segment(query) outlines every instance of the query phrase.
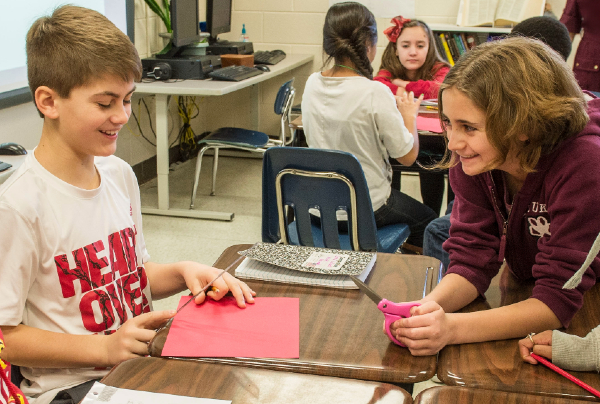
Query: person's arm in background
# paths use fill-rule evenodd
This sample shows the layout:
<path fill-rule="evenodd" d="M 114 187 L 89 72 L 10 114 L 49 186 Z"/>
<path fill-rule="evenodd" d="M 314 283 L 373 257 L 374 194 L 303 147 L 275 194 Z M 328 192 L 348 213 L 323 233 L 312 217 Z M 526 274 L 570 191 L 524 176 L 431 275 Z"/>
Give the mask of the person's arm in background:
<path fill-rule="evenodd" d="M 537 364 L 537 361 L 530 356 L 531 351 L 536 354 L 552 360 L 554 364 L 564 369 L 578 371 L 595 371 L 600 372 L 600 326 L 597 326 L 583 338 L 556 330 L 551 331 L 549 330 L 532 336 L 533 344 L 529 338 L 525 338 L 519 341 L 519 347 L 521 355 L 524 361 L 533 364 Z"/>
<path fill-rule="evenodd" d="M 440 86 L 448 72 L 449 72 L 450 68 L 446 66 L 442 66 L 435 72 L 433 76 L 433 80 L 421 80 L 409 82 L 406 82 L 405 86 L 405 90 L 408 92 L 412 91 L 416 96 L 423 94 L 425 99 L 437 99 Z"/>
<path fill-rule="evenodd" d="M 412 92 L 410 93 L 405 93 L 401 96 L 395 96 L 397 107 L 401 114 L 404 121 L 404 125 L 412 135 L 414 139 L 413 148 L 408 153 L 401 157 L 397 158 L 397 161 L 406 166 L 410 166 L 415 162 L 419 152 L 419 139 L 416 124 L 416 119 L 421 101 L 424 99 L 422 94 L 416 101 Z"/>
<path fill-rule="evenodd" d="M 382 68 L 372 80 L 377 81 L 385 85 L 391 90 L 392 94 L 397 95 L 398 90 L 398 86 L 397 85 L 393 83 L 392 76 L 390 72 Z"/>
<path fill-rule="evenodd" d="M 577 2 L 574 0 L 568 0 L 566 4 L 561 17 L 560 22 L 564 24 L 569 32 L 569 35 L 572 41 L 577 34 L 581 32 L 582 16 L 581 16 Z"/>

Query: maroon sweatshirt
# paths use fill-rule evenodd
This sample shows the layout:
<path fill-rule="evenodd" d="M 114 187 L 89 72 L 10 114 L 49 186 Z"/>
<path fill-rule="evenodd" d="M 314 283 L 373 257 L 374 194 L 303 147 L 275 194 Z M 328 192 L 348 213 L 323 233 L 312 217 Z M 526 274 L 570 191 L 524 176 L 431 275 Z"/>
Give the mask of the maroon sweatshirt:
<path fill-rule="evenodd" d="M 507 214 L 506 187 L 502 173 L 496 170 L 473 176 L 465 175 L 460 164 L 450 169 L 450 181 L 456 197 L 451 217 L 450 237 L 443 246 L 450 256 L 449 272 L 461 275 L 473 284 L 482 296 L 488 288 L 491 280 L 497 274 L 504 258 L 515 277 L 522 280 L 536 279 L 532 296 L 546 304 L 566 328 L 583 303 L 583 293 L 594 285 L 600 274 L 600 258 L 596 258 L 586 272 L 580 285 L 574 290 L 561 289 L 563 285 L 582 265 L 596 237 L 600 232 L 600 98 L 588 102 L 589 123 L 580 134 L 566 141 L 555 151 L 541 158 L 534 173 L 528 175 L 521 190 L 514 196 L 511 213 Z"/>

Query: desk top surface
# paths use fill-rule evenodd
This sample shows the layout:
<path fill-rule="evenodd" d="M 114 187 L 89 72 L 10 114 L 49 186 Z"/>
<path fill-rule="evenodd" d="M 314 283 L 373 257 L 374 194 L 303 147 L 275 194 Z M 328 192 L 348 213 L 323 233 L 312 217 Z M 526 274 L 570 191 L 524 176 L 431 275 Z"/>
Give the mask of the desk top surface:
<path fill-rule="evenodd" d="M 439 353 L 437 374 L 440 380 L 447 385 L 532 394 L 541 394 L 549 396 L 582 400 L 591 400 L 596 399 L 592 394 L 542 365 L 533 366 L 522 361 L 518 348 L 518 339 L 448 346 Z M 478 299 L 463 309 L 462 312 L 478 311 L 510 304 L 524 300 L 531 296 L 533 282 L 523 284 L 516 281 L 506 269 L 494 279 L 486 295 L 487 301 Z M 600 308 L 597 303 L 600 299 L 600 284 L 597 284 L 585 294 L 583 307 L 575 316 L 566 332 L 583 336 L 600 323 Z M 596 372 L 568 372 L 596 389 L 600 389 L 600 379 Z"/>
<path fill-rule="evenodd" d="M 512 404 L 516 403 L 525 404 L 582 404 L 586 401 L 573 400 L 569 399 L 526 394 L 511 393 L 495 390 L 472 389 L 461 387 L 455 387 L 441 386 L 423 390 L 415 399 L 414 404 L 479 404 L 483 403 L 506 404 Z"/>
<path fill-rule="evenodd" d="M 354 289 L 347 290 L 256 281 L 245 281 L 261 297 L 272 296 L 298 297 L 300 301 L 300 358 L 294 359 L 200 358 L 205 362 L 236 364 L 266 369 L 285 370 L 303 373 L 396 383 L 414 383 L 430 379 L 435 374 L 436 356 L 413 357 L 407 349 L 391 343 L 382 330 L 384 316 L 364 293 Z M 431 290 L 432 285 L 436 283 L 441 263 L 437 259 L 423 256 L 379 253 L 374 267 L 366 283 L 383 297 L 396 302 L 418 300 Z M 223 269 L 237 257 L 237 252 L 252 246 L 250 245 L 238 245 L 227 248 L 214 265 Z M 159 356 L 166 337 L 164 333 L 156 338 L 151 347 L 151 356 Z"/>
<path fill-rule="evenodd" d="M 334 402 L 352 403 L 405 404 L 412 403 L 412 398 L 405 390 L 389 384 L 276 371 L 219 364 L 212 364 L 190 361 L 146 357 L 126 361 L 115 367 L 101 382 L 107 385 L 121 388 L 196 397 L 230 400 L 235 404 L 264 403 L 262 404 L 299 403 L 330 404 Z"/>
<path fill-rule="evenodd" d="M 238 82 L 222 81 L 216 81 L 211 79 L 203 80 L 158 81 L 137 83 L 135 93 L 140 94 L 187 95 L 212 96 L 224 95 L 252 85 L 257 84 L 310 62 L 314 59 L 313 55 L 288 55 L 286 58 L 277 64 L 269 67 L 271 71 Z"/>

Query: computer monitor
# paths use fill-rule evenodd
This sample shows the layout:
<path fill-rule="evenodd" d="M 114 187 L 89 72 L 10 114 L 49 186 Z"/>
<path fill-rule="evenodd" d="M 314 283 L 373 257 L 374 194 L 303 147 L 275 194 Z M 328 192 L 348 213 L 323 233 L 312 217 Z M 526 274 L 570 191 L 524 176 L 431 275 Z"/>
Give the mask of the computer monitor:
<path fill-rule="evenodd" d="M 199 25 L 199 11 L 198 0 L 171 0 L 170 6 L 172 34 L 172 43 L 174 47 L 180 47 L 189 45 L 200 40 Z"/>
<path fill-rule="evenodd" d="M 232 0 L 207 0 L 207 16 L 206 14 L 207 29 L 210 35 L 209 41 L 211 44 L 217 41 L 217 36 L 222 33 L 227 33 L 231 31 L 231 20 Z"/>

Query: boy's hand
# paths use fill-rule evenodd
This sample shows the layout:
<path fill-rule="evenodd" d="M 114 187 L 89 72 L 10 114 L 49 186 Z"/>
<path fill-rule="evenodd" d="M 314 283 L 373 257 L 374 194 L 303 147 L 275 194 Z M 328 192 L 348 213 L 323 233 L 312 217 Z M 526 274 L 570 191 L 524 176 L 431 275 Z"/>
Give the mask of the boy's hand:
<path fill-rule="evenodd" d="M 548 330 L 538 334 L 532 335 L 533 342 L 527 337 L 520 340 L 518 344 L 521 356 L 524 361 L 533 364 L 537 364 L 538 362 L 530 356 L 531 351 L 536 354 L 552 360 L 552 331 Z"/>
<path fill-rule="evenodd" d="M 448 320 L 448 316 L 439 304 L 433 301 L 424 302 L 419 306 L 411 308 L 411 317 L 399 320 L 391 324 L 390 330 L 397 340 L 403 343 L 410 351 L 412 355 L 419 356 L 432 355 L 437 353 L 450 342 L 451 332 L 451 328 Z"/>
<path fill-rule="evenodd" d="M 397 107 L 403 118 L 405 122 L 408 121 L 412 121 L 416 118 L 421 102 L 424 98 L 424 94 L 421 94 L 418 99 L 414 100 L 414 94 L 412 91 L 407 93 L 405 92 L 400 96 L 396 96 L 396 101 Z"/>
<path fill-rule="evenodd" d="M 148 355 L 148 344 L 156 334 L 155 330 L 166 322 L 175 315 L 176 311 L 156 311 L 139 315 L 126 321 L 115 333 L 110 335 L 103 339 L 106 362 L 107 366 L 113 366 L 125 360 Z"/>
<path fill-rule="evenodd" d="M 228 273 L 225 273 L 211 285 L 217 290 L 210 288 L 206 294 L 214 300 L 219 300 L 229 292 L 231 292 L 235 298 L 239 307 L 246 308 L 246 302 L 250 303 L 254 303 L 254 296 L 257 294 L 249 288 L 246 283 L 237 279 Z M 222 270 L 194 262 L 185 266 L 182 275 L 187 286 L 193 295 L 199 292 L 211 281 L 219 275 Z M 201 304 L 205 299 L 205 293 L 202 293 L 195 298 L 195 304 Z"/>

